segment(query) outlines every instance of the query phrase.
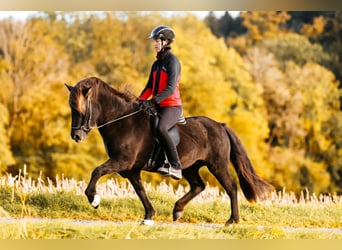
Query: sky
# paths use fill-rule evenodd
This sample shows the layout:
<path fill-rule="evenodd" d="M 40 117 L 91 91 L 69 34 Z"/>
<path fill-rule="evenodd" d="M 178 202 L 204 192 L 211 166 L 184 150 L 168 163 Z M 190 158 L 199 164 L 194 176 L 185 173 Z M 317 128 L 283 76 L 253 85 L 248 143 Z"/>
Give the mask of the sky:
<path fill-rule="evenodd" d="M 37 13 L 37 11 L 0 11 L 0 19 L 11 17 L 15 18 L 16 19 L 24 20 L 26 18 L 31 15 L 33 15 Z"/>
<path fill-rule="evenodd" d="M 26 18 L 36 14 L 39 12 L 37 11 L 0 11 L 0 19 L 11 17 L 15 19 L 21 20 L 25 20 Z M 189 12 L 196 15 L 201 18 L 203 18 L 207 16 L 208 15 L 208 11 L 187 11 Z M 229 11 L 230 15 L 233 17 L 235 17 L 239 15 L 239 11 Z M 215 15 L 218 17 L 222 16 L 225 12 L 226 11 L 214 11 Z"/>

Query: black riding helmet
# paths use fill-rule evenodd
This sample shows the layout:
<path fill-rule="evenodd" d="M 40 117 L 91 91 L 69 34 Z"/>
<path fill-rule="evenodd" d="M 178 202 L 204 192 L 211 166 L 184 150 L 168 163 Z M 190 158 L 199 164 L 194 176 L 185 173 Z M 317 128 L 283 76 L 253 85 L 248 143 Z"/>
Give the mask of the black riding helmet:
<path fill-rule="evenodd" d="M 151 32 L 149 39 L 158 39 L 158 38 L 164 41 L 168 40 L 168 44 L 172 43 L 174 41 L 175 37 L 174 31 L 168 26 L 162 25 L 154 28 Z"/>

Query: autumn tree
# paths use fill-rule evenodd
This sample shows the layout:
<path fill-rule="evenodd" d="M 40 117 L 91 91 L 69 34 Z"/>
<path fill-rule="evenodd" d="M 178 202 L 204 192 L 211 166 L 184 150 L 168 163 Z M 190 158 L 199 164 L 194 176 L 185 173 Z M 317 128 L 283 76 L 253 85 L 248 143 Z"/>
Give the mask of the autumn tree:
<path fill-rule="evenodd" d="M 341 163 L 339 159 L 341 158 L 341 136 L 340 138 L 342 113 L 340 110 L 340 101 L 341 93 L 338 88 L 338 84 L 333 73 L 321 66 L 313 63 L 308 63 L 302 68 L 290 63 L 287 67 L 286 71 L 290 82 L 294 83 L 303 96 L 303 112 L 302 116 L 304 128 L 307 133 L 305 139 L 302 143 L 305 150 L 306 156 L 314 162 L 322 164 L 322 168 L 302 166 L 301 168 L 303 180 L 302 181 L 305 185 L 324 192 L 336 190 L 340 182 L 340 178 L 336 178 L 336 173 L 341 173 Z M 330 178 L 332 183 L 328 182 L 326 173 L 331 173 Z M 324 179 L 326 182 L 324 188 Z"/>
<path fill-rule="evenodd" d="M 283 11 L 248 11 L 246 12 L 241 12 L 240 16 L 243 18 L 243 25 L 248 29 L 247 35 L 252 45 L 266 38 L 271 38 L 276 36 L 280 33 L 285 29 L 284 25 L 290 18 L 287 12 Z"/>
<path fill-rule="evenodd" d="M 0 120 L 0 156 L 1 154 L 0 163 L 0 173 L 8 171 L 7 170 L 9 165 L 10 166 L 14 164 L 15 164 L 15 162 L 11 149 L 9 141 L 9 138 L 7 134 L 7 126 L 9 122 L 8 117 L 8 112 L 7 107 L 5 107 L 0 101 L 0 115 L 1 113 Z"/>
<path fill-rule="evenodd" d="M 286 54 L 280 49 L 276 52 L 272 48 L 282 48 L 278 44 L 281 38 L 273 38 L 272 42 L 266 40 L 259 44 L 260 46 L 249 50 L 245 58 L 250 71 L 258 83 L 262 85 L 264 90 L 263 94 L 267 109 L 270 132 L 268 140 L 270 144 L 270 161 L 274 163 L 273 174 L 277 183 L 295 190 L 299 188 L 308 188 L 312 191 L 325 192 L 334 189 L 330 182 L 331 178 L 329 174 L 331 167 L 330 162 L 336 162 L 339 157 L 338 144 L 334 143 L 340 140 L 332 134 L 338 124 L 331 125 L 331 119 L 335 122 L 339 121 L 341 117 L 339 110 L 339 93 L 336 82 L 332 74 L 323 67 L 312 62 L 309 58 L 318 58 L 322 51 L 313 46 L 311 52 L 309 44 L 303 47 L 304 42 L 295 42 L 299 39 L 298 35 L 288 35 L 288 45 L 293 44 L 288 57 L 280 56 Z M 296 56 L 290 56 L 292 51 L 302 51 L 298 48 L 304 49 L 303 57 L 299 52 Z M 340 171 L 340 166 L 335 164 L 333 168 L 336 172 Z M 335 151 L 335 156 L 327 153 Z M 263 46 L 272 43 L 271 47 Z"/>
<path fill-rule="evenodd" d="M 265 48 L 276 56 L 277 60 L 281 63 L 281 67 L 283 67 L 283 70 L 287 61 L 292 61 L 298 65 L 302 66 L 308 62 L 314 62 L 323 65 L 327 63 L 331 58 L 323 49 L 321 45 L 316 43 L 312 43 L 304 36 L 296 34 L 290 33 L 288 34 L 281 34 L 276 37 L 268 39 L 264 39 L 260 42 L 259 46 Z"/>
<path fill-rule="evenodd" d="M 1 34 L 1 48 L 4 53 L 2 74 L 3 84 L 7 88 L 1 93 L 3 102 L 8 111 L 9 116 L 7 132 L 10 144 L 16 163 L 16 169 L 22 168 L 25 163 L 31 175 L 38 175 L 41 171 L 45 176 L 54 177 L 56 173 L 66 172 L 70 169 L 70 156 L 67 152 L 73 150 L 70 144 L 69 131 L 70 117 L 67 97 L 68 93 L 63 84 L 69 79 L 68 73 L 69 65 L 68 57 L 64 52 L 63 47 L 54 42 L 51 35 L 53 31 L 45 21 L 40 19 L 33 19 L 26 22 L 3 21 L 0 26 Z M 63 158 L 69 158 L 65 163 L 69 168 L 60 168 Z M 78 171 L 73 171 L 75 177 Z M 82 173 L 80 168 L 78 173 Z"/>
<path fill-rule="evenodd" d="M 306 36 L 311 42 L 320 44 L 326 53 L 330 55 L 330 60 L 324 63 L 324 66 L 330 69 L 335 75 L 338 81 L 340 82 L 339 87 L 342 88 L 342 35 L 341 37 L 342 29 L 342 11 L 338 11 L 334 12 L 330 12 L 326 13 L 324 12 L 319 16 L 314 17 L 312 22 L 304 25 L 300 28 L 300 33 Z"/>
<path fill-rule="evenodd" d="M 7 132 L 12 151 L 15 157 L 18 167 L 28 164 L 33 173 L 37 173 L 47 165 L 51 167 L 47 151 L 49 147 L 57 141 L 58 128 L 63 128 L 63 123 L 55 118 L 60 114 L 60 108 L 59 96 L 54 93 L 56 86 L 63 76 L 63 70 L 68 66 L 66 58 L 63 54 L 61 47 L 55 46 L 42 22 L 16 22 L 8 20 L 4 20 L 0 25 L 1 40 L 0 43 L 2 46 L 4 67 L 2 73 L 3 85 L 6 87 L 2 93 L 2 99 L 4 104 L 8 111 L 8 127 Z"/>

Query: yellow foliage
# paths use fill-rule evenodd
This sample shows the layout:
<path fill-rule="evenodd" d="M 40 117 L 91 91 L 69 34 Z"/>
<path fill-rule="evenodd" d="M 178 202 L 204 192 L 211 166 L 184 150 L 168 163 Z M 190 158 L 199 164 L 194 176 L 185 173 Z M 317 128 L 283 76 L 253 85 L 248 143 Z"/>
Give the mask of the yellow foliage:
<path fill-rule="evenodd" d="M 15 163 L 15 160 L 11 151 L 10 145 L 9 141 L 10 142 L 6 132 L 6 128 L 9 122 L 8 117 L 8 113 L 5 107 L 0 103 L 0 154 L 0 173 L 6 171 L 7 166 Z"/>
<path fill-rule="evenodd" d="M 248 11 L 244 12 L 241 12 L 240 16 L 243 18 L 243 25 L 249 30 L 249 34 L 250 38 L 254 43 L 260 41 L 265 38 L 275 37 L 281 32 L 280 25 L 285 23 L 290 17 L 287 12 L 281 11 L 283 12 L 273 11 Z"/>
<path fill-rule="evenodd" d="M 325 26 L 327 22 L 323 16 L 319 16 L 314 18 L 313 24 L 304 24 L 301 30 L 301 33 L 306 36 L 316 36 L 322 34 L 324 30 Z"/>
<path fill-rule="evenodd" d="M 315 192 L 319 193 L 328 191 L 330 183 L 330 178 L 328 173 L 323 163 L 315 162 L 304 156 L 304 151 L 295 151 L 287 148 L 273 147 L 270 152 L 269 160 L 273 166 L 273 175 L 272 183 L 280 189 L 285 186 L 288 190 L 292 190 L 298 193 L 303 190 L 307 189 L 311 192 Z"/>

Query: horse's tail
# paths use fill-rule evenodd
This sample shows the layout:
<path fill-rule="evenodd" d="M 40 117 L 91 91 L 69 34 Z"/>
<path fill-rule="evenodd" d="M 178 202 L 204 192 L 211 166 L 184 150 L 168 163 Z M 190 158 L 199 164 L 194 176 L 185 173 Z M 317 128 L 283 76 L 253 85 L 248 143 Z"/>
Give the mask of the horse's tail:
<path fill-rule="evenodd" d="M 248 201 L 253 202 L 257 200 L 257 198 L 262 198 L 265 194 L 269 190 L 273 189 L 273 186 L 258 176 L 255 171 L 245 149 L 242 144 L 236 133 L 225 125 L 224 125 L 227 134 L 230 140 L 231 148 L 230 156 L 233 165 L 238 175 L 240 185 L 244 195 Z"/>

